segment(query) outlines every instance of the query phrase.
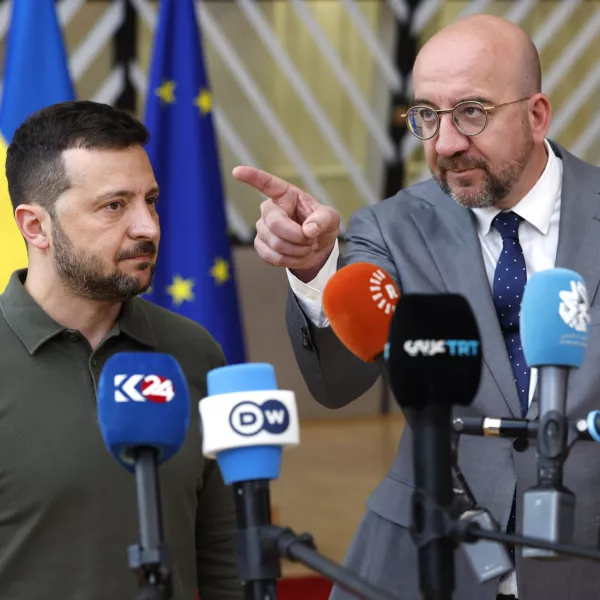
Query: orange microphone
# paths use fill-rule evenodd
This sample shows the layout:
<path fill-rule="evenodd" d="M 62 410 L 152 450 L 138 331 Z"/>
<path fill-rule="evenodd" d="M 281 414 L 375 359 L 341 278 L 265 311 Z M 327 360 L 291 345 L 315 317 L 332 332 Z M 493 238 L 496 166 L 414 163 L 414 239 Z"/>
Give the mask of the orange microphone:
<path fill-rule="evenodd" d="M 390 326 L 400 294 L 399 289 L 389 274 L 382 268 L 370 263 L 360 262 L 347 265 L 336 272 L 329 280 L 323 292 L 323 310 L 334 332 L 347 349 L 365 362 L 374 362 L 381 356 L 388 341 Z"/>

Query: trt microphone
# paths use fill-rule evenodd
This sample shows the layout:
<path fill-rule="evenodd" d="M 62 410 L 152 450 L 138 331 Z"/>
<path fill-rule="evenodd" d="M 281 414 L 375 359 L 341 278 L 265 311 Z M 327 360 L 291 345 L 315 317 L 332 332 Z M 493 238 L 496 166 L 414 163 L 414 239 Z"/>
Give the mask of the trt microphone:
<path fill-rule="evenodd" d="M 588 341 L 589 315 L 588 297 L 583 278 L 572 270 L 557 268 L 539 272 L 531 276 L 525 288 L 521 307 L 520 322 L 521 339 L 525 359 L 529 367 L 537 367 L 539 374 L 539 423 L 537 441 L 538 463 L 538 484 L 525 492 L 523 510 L 523 535 L 554 542 L 571 543 L 574 529 L 575 498 L 572 492 L 563 485 L 563 466 L 568 454 L 567 438 L 568 424 L 565 410 L 568 374 L 569 368 L 579 367 L 583 362 Z M 533 558 L 558 559 L 562 557 L 557 552 L 525 547 L 522 553 L 524 557 Z"/>
<path fill-rule="evenodd" d="M 189 391 L 183 372 L 174 357 L 166 354 L 147 352 L 130 352 L 113 354 L 106 362 L 100 376 L 98 386 L 98 415 L 100 428 L 106 447 L 116 461 L 135 475 L 137 490 L 140 543 L 128 548 L 130 569 L 137 574 L 140 588 L 139 600 L 146 599 L 166 600 L 172 597 L 172 589 L 170 569 L 171 559 L 168 545 L 164 542 L 157 466 L 170 459 L 180 448 L 184 442 L 189 424 Z"/>
<path fill-rule="evenodd" d="M 369 263 L 352 263 L 337 271 L 328 282 L 323 293 L 323 308 L 333 330 L 342 343 L 356 356 L 366 362 L 377 362 L 383 376 L 389 383 L 389 366 L 385 357 L 392 319 L 401 294 L 393 279 L 382 267 Z M 493 541 L 481 540 L 474 543 L 461 543 L 460 547 L 471 567 L 474 574 L 481 583 L 506 574 L 513 569 L 512 561 L 504 545 Z M 476 522 L 483 530 L 494 531 L 499 528 L 487 510 L 479 507 L 458 465 L 456 458 L 456 444 L 452 443 L 452 485 L 454 494 L 451 513 L 460 520 Z M 408 424 L 413 428 L 415 409 L 409 406 L 402 406 L 402 410 Z"/>
<path fill-rule="evenodd" d="M 207 379 L 208 396 L 199 402 L 203 440 L 203 453 L 206 457 L 216 459 L 226 484 L 233 484 L 236 504 L 236 516 L 238 527 L 236 542 L 239 575 L 245 586 L 246 600 L 273 600 L 277 598 L 276 580 L 281 576 L 278 553 L 275 548 L 266 553 L 262 551 L 259 528 L 271 524 L 269 481 L 279 477 L 283 447 L 299 445 L 299 424 L 294 392 L 277 389 L 274 367 L 268 363 L 228 365 L 208 372 Z"/>
<path fill-rule="evenodd" d="M 389 361 L 391 385 L 400 407 L 413 409 L 413 444 L 415 483 L 413 498 L 413 520 L 411 532 L 418 549 L 420 586 L 426 600 L 451 600 L 454 587 L 454 543 L 450 536 L 444 513 L 448 513 L 453 501 L 451 444 L 452 436 L 452 409 L 454 404 L 467 405 L 473 401 L 480 383 L 482 361 L 480 336 L 474 316 L 466 299 L 458 295 L 413 295 L 403 295 L 398 303 L 390 330 Z"/>

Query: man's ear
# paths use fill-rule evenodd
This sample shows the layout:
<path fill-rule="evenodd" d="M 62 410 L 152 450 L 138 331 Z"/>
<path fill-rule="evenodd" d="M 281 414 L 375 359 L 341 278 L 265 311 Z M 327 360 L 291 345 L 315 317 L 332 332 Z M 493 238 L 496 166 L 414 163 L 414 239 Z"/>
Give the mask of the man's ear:
<path fill-rule="evenodd" d="M 543 143 L 547 135 L 550 125 L 552 113 L 550 102 L 545 94 L 539 93 L 532 97 L 529 102 L 531 107 L 530 113 L 530 126 L 532 133 L 533 141 L 539 144 Z"/>
<path fill-rule="evenodd" d="M 17 224 L 28 245 L 43 251 L 49 248 L 50 233 L 51 221 L 48 212 L 40 206 L 35 204 L 20 204 L 15 211 L 15 216 Z"/>

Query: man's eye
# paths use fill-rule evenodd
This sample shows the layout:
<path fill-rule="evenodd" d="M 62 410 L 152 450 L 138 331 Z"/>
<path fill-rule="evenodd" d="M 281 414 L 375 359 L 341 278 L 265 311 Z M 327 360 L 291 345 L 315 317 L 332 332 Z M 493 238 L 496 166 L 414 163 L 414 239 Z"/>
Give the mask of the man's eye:
<path fill-rule="evenodd" d="M 435 119 L 436 115 L 434 111 L 430 109 L 424 109 L 420 111 L 420 115 L 423 120 L 426 121 L 431 121 Z"/>

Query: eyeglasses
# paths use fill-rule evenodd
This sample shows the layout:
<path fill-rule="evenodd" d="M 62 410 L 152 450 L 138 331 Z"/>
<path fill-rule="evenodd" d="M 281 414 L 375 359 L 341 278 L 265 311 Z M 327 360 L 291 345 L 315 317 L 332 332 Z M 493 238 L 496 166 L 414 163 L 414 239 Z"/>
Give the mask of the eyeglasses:
<path fill-rule="evenodd" d="M 458 131 L 466 136 L 476 136 L 484 130 L 488 122 L 488 111 L 504 106 L 528 100 L 530 97 L 490 106 L 485 106 L 481 102 L 473 100 L 464 101 L 459 103 L 451 109 L 434 109 L 429 106 L 421 105 L 411 107 L 402 117 L 406 117 L 409 129 L 418 139 L 427 140 L 435 136 L 439 129 L 440 115 L 447 113 L 452 113 L 452 122 Z"/>

